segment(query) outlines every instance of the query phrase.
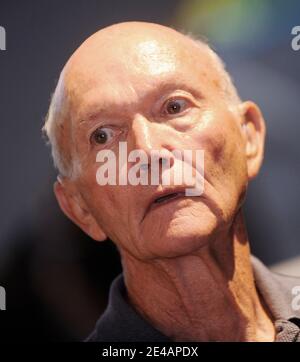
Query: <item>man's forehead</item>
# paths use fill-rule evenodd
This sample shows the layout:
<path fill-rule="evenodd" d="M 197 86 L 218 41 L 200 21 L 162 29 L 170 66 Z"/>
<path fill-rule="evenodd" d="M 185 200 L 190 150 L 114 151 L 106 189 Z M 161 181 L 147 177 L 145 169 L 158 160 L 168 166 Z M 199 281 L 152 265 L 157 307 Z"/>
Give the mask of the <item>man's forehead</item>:
<path fill-rule="evenodd" d="M 182 64 L 180 57 L 172 47 L 167 48 L 155 40 L 147 40 L 140 42 L 133 47 L 117 46 L 109 51 L 90 52 L 90 55 L 85 54 L 84 59 L 80 59 L 79 63 L 73 66 L 66 72 L 65 83 L 66 89 L 72 94 L 80 98 L 87 92 L 94 88 L 113 89 L 117 92 L 119 88 L 138 87 L 142 83 L 146 92 L 147 87 L 157 83 L 161 79 L 169 79 L 176 76 L 177 71 L 183 73 Z"/>
<path fill-rule="evenodd" d="M 201 56 L 203 62 L 207 56 L 207 48 L 199 46 L 192 40 L 173 30 L 161 26 L 157 29 L 157 24 L 154 29 L 150 28 L 136 33 L 133 28 L 130 32 L 126 27 L 127 32 L 119 32 L 111 34 L 109 31 L 101 31 L 82 44 L 69 60 L 66 67 L 66 78 L 70 86 L 73 81 L 88 82 L 92 82 L 93 78 L 111 74 L 117 75 L 133 75 L 145 73 L 151 75 L 159 75 L 173 70 L 180 65 L 193 62 Z"/>
<path fill-rule="evenodd" d="M 64 70 L 64 87 L 68 95 L 69 109 L 74 116 L 80 115 L 81 111 L 99 102 L 98 107 L 118 103 L 129 104 L 143 98 L 157 88 L 162 89 L 178 85 L 182 88 L 197 87 L 201 85 L 207 87 L 206 81 L 216 77 L 216 75 L 207 46 L 199 44 L 187 37 L 171 29 L 154 24 L 154 29 L 151 24 L 146 24 L 146 31 L 143 23 L 138 23 L 139 33 L 134 25 L 131 29 L 130 24 L 125 24 L 125 31 L 106 31 L 101 31 L 82 44 L 69 60 Z"/>

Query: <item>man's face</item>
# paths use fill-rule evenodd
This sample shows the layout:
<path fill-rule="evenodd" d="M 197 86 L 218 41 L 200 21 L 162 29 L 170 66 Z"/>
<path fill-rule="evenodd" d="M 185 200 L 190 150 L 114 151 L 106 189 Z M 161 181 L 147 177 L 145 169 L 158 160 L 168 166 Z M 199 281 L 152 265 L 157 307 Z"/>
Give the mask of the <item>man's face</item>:
<path fill-rule="evenodd" d="M 121 38 L 118 44 L 112 39 L 91 42 L 83 47 L 71 60 L 65 79 L 70 101 L 70 140 L 81 166 L 81 172 L 73 184 L 83 199 L 88 210 L 107 236 L 121 247 L 140 259 L 159 257 L 169 257 L 190 253 L 213 241 L 217 234 L 227 228 L 242 200 L 248 180 L 244 138 L 242 132 L 237 107 L 231 104 L 220 89 L 220 75 L 205 50 L 182 37 L 177 39 L 175 34 L 163 33 L 159 35 L 133 34 L 128 42 Z M 204 191 L 201 196 L 189 197 L 183 195 L 163 203 L 151 202 L 166 185 L 110 185 L 100 186 L 95 177 L 100 164 L 96 162 L 96 154 L 103 149 L 113 150 L 118 160 L 119 142 L 127 142 L 128 153 L 132 150 L 138 149 L 150 154 L 151 150 L 204 150 Z M 171 185 L 170 192 L 183 191 L 184 185 L 178 186 Z M 133 163 L 128 163 L 128 170 L 132 167 Z"/>

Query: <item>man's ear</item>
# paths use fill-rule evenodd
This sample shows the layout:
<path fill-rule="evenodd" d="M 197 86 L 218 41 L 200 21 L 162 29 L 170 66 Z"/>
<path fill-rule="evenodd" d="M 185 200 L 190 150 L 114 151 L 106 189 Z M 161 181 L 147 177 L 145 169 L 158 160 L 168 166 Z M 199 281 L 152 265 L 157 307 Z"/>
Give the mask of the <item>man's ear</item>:
<path fill-rule="evenodd" d="M 240 104 L 241 123 L 243 135 L 245 139 L 245 151 L 247 162 L 248 176 L 249 180 L 254 178 L 258 173 L 262 163 L 264 154 L 265 132 L 265 124 L 263 116 L 258 106 L 254 103 L 250 101 L 247 101 Z"/>
<path fill-rule="evenodd" d="M 61 179 L 59 176 L 58 179 L 54 184 L 54 192 L 61 209 L 67 217 L 71 220 L 93 239 L 99 241 L 104 241 L 107 237 L 103 230 L 99 226 L 96 220 L 88 210 L 84 201 L 78 192 L 76 192 L 75 188 L 71 181 Z"/>

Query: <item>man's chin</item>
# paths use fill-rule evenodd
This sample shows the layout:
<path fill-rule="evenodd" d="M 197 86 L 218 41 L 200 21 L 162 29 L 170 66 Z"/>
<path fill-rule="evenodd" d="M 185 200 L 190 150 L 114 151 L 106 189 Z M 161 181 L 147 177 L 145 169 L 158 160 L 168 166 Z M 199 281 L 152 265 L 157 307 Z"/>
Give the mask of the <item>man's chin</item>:
<path fill-rule="evenodd" d="M 147 242 L 153 253 L 162 257 L 177 257 L 183 255 L 191 254 L 208 244 L 217 230 L 218 224 L 215 215 L 212 214 L 203 218 L 197 218 L 192 215 L 187 219 L 178 220 L 172 220 L 167 228 L 159 230 L 147 238 Z"/>

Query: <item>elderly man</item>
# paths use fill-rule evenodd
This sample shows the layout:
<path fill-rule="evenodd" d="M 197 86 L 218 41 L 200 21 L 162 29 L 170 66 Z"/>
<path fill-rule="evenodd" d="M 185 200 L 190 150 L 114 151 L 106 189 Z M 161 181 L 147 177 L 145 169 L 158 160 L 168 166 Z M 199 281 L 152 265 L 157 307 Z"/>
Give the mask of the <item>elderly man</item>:
<path fill-rule="evenodd" d="M 262 263 L 251 255 L 242 209 L 248 182 L 257 175 L 263 159 L 265 128 L 263 117 L 257 105 L 250 101 L 242 102 L 219 58 L 207 45 L 161 25 L 136 22 L 128 22 L 114 25 L 101 30 L 86 40 L 73 54 L 64 68 L 53 96 L 44 129 L 51 143 L 53 158 L 60 175 L 53 188 L 61 209 L 70 219 L 95 240 L 102 241 L 108 237 L 116 244 L 121 256 L 123 271 L 111 284 L 108 306 L 87 341 L 300 341 L 300 313 L 296 299 L 300 280 L 271 273 Z M 172 150 L 204 150 L 204 191 L 199 195 L 186 196 L 183 192 L 183 185 L 106 184 L 99 186 L 96 176 L 99 165 L 97 155 L 100 150 L 111 150 L 117 155 L 121 142 L 125 142 L 129 150 L 141 150 L 149 156 L 153 150 L 164 151 L 164 157 L 159 157 L 158 163 L 164 159 L 174 160 Z M 128 162 L 129 170 L 134 166 Z"/>

